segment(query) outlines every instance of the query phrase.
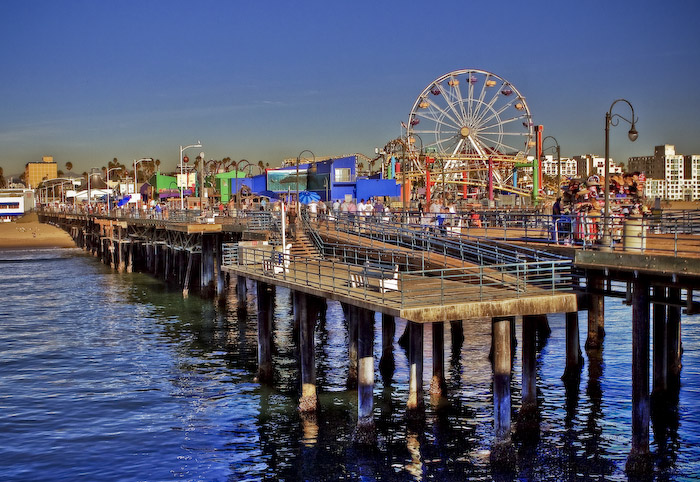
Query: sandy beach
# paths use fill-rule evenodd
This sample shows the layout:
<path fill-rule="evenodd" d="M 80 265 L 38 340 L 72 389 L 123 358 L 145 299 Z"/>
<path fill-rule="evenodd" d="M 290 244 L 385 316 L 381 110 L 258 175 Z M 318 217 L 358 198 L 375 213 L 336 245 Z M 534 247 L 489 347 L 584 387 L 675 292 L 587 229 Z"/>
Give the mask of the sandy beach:
<path fill-rule="evenodd" d="M 15 221 L 0 223 L 0 249 L 68 248 L 75 247 L 75 244 L 69 234 L 56 226 L 40 223 L 36 214 L 32 213 L 24 216 Z"/>

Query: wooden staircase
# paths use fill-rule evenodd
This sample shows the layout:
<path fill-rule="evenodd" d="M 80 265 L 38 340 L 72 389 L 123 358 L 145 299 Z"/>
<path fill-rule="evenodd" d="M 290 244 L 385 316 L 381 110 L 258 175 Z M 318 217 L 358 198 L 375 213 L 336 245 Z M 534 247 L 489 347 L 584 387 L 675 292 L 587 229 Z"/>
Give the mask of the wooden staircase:
<path fill-rule="evenodd" d="M 297 230 L 296 238 L 288 241 L 292 244 L 290 255 L 295 256 L 313 258 L 318 258 L 319 254 L 318 251 L 304 230 L 299 226 Z"/>

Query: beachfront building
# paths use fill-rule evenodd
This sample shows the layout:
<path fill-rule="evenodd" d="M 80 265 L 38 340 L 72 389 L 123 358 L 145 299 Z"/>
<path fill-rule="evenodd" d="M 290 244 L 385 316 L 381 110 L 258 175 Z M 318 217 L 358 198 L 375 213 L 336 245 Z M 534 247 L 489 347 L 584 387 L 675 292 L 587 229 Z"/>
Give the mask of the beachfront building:
<path fill-rule="evenodd" d="M 591 154 L 584 154 L 586 155 L 574 156 L 573 159 L 577 165 L 577 173 L 579 177 L 586 178 L 592 175 L 597 175 L 602 178 L 605 176 L 605 159 L 606 158 Z M 612 158 L 609 158 L 609 172 L 612 174 L 622 174 L 623 170 L 621 166 L 615 164 Z"/>
<path fill-rule="evenodd" d="M 33 209 L 35 205 L 34 191 L 31 189 L 23 189 L 9 188 L 7 189 L 0 189 L 0 220 L 4 221 L 8 221 L 23 215 Z"/>
<path fill-rule="evenodd" d="M 561 158 L 561 174 L 562 178 L 566 177 L 573 178 L 578 176 L 578 164 L 576 160 L 569 158 Z M 556 177 L 558 172 L 558 164 L 559 164 L 553 155 L 546 155 L 542 163 L 543 173 L 549 176 Z"/>
<path fill-rule="evenodd" d="M 654 156 L 642 156 L 629 158 L 628 166 L 630 172 L 638 171 L 646 175 L 646 196 L 651 199 L 658 198 L 665 200 L 700 200 L 700 155 L 687 155 L 677 154 L 674 145 L 655 146 Z"/>
<path fill-rule="evenodd" d="M 28 162 L 25 166 L 25 183 L 27 187 L 32 189 L 37 187 L 44 179 L 53 179 L 58 177 L 57 172 L 58 172 L 57 165 L 52 156 L 43 156 L 41 162 Z"/>

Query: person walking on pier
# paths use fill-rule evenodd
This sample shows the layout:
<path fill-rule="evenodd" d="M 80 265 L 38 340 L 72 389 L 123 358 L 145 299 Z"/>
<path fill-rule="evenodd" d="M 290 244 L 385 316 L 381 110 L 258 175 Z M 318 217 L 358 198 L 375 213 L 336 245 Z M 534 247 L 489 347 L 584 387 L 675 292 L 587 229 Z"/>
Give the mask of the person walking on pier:
<path fill-rule="evenodd" d="M 295 207 L 291 206 L 287 215 L 289 230 L 290 238 L 296 239 L 297 227 L 297 213 Z"/>

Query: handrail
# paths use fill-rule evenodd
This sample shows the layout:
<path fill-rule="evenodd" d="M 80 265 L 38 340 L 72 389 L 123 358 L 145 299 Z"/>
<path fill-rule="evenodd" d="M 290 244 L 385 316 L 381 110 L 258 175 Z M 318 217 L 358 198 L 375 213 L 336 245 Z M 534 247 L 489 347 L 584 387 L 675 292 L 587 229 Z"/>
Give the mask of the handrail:
<path fill-rule="evenodd" d="M 265 277 L 329 292 L 382 303 L 399 308 L 406 308 L 436 303 L 443 303 L 494 300 L 543 294 L 543 289 L 548 293 L 571 292 L 573 284 L 569 263 L 563 260 L 529 261 L 489 266 L 468 266 L 456 268 L 418 269 L 399 270 L 398 283 L 400 294 L 379 290 L 367 285 L 353 286 L 352 275 L 362 275 L 362 265 L 345 263 L 335 260 L 321 260 L 279 253 L 274 253 L 280 261 L 278 265 L 286 267 L 278 272 L 269 269 L 270 251 L 252 247 L 238 247 L 238 256 L 224 256 L 224 266 L 236 267 Z"/>

